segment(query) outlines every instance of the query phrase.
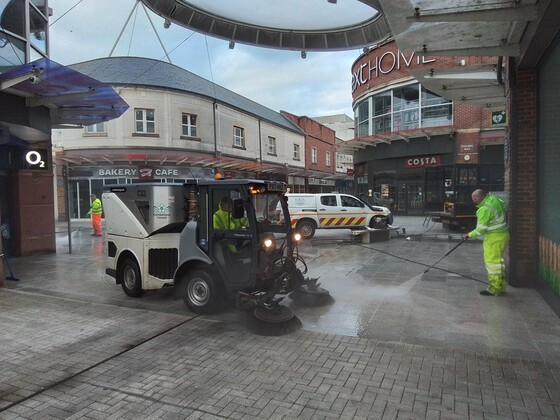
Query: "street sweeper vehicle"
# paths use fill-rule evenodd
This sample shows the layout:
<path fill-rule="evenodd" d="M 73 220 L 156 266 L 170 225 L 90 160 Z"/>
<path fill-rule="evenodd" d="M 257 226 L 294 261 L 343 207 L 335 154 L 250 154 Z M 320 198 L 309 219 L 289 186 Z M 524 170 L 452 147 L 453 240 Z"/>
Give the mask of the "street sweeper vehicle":
<path fill-rule="evenodd" d="M 139 297 L 146 291 L 174 285 L 175 297 L 181 299 L 194 313 L 210 313 L 219 309 L 221 299 L 226 296 L 235 296 L 237 305 L 242 310 L 252 309 L 256 317 L 266 322 L 282 322 L 294 316 L 291 310 L 279 303 L 288 293 L 293 300 L 301 296 L 327 297 L 329 292 L 317 285 L 317 280 L 304 276 L 308 268 L 296 249 L 299 235 L 292 229 L 285 197 L 286 187 L 284 182 L 246 179 L 232 180 L 192 180 L 182 183 L 146 183 L 105 186 L 102 197 L 106 223 L 108 263 L 106 273 L 115 278 L 128 296 Z"/>

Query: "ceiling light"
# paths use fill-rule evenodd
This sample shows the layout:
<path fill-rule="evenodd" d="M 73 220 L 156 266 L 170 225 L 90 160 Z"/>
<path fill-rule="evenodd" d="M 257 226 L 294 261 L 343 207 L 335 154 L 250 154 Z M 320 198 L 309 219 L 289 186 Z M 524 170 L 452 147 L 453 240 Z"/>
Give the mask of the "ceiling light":
<path fill-rule="evenodd" d="M 165 19 L 163 25 L 165 29 L 166 29 L 170 28 L 171 24 L 171 21 L 169 19 Z"/>

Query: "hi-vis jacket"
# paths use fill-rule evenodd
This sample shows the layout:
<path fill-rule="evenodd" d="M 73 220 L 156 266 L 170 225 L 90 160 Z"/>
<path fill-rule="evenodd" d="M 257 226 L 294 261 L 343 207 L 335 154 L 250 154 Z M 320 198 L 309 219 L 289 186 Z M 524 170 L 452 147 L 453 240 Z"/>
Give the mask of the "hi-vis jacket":
<path fill-rule="evenodd" d="M 482 235 L 486 235 L 494 233 L 504 233 L 509 232 L 506 222 L 506 207 L 504 202 L 495 196 L 487 195 L 477 206 L 477 225 L 475 229 L 467 234 L 471 239 Z"/>
<path fill-rule="evenodd" d="M 102 214 L 103 210 L 102 209 L 102 204 L 100 199 L 98 198 L 97 198 L 92 202 L 90 210 L 88 213 L 89 214 Z"/>

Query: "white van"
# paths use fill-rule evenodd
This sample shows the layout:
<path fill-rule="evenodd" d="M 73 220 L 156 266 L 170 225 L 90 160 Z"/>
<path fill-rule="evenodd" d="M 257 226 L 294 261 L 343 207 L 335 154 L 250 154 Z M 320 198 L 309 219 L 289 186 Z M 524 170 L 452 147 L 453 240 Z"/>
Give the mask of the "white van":
<path fill-rule="evenodd" d="M 373 206 L 351 195 L 336 193 L 304 194 L 306 193 L 286 193 L 292 227 L 297 229 L 305 239 L 312 238 L 316 229 L 337 229 L 346 228 L 355 229 L 368 227 L 373 228 L 385 228 L 393 223 L 393 216 L 387 207 Z"/>

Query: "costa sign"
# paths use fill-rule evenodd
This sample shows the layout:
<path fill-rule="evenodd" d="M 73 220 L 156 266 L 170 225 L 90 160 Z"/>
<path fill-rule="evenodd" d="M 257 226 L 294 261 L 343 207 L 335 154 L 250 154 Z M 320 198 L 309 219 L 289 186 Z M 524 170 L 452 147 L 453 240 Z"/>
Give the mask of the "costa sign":
<path fill-rule="evenodd" d="M 405 168 L 411 168 L 428 167 L 441 166 L 441 155 L 433 155 L 431 156 L 426 156 L 412 157 L 405 160 Z"/>
<path fill-rule="evenodd" d="M 408 54 L 403 53 L 398 50 L 396 52 L 388 51 L 380 55 L 373 57 L 370 54 L 367 61 L 362 62 L 359 66 L 352 71 L 352 93 L 358 86 L 366 84 L 371 79 L 379 77 L 380 74 L 388 74 L 395 70 L 399 70 L 402 68 L 407 68 L 414 64 L 421 65 L 434 62 L 436 59 L 417 55 L 413 52 Z"/>

